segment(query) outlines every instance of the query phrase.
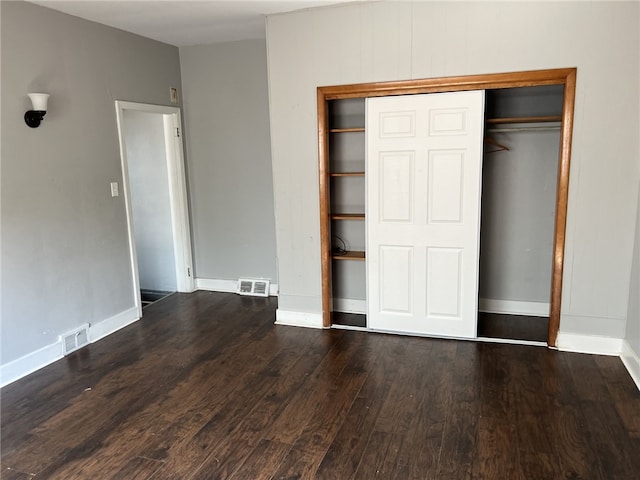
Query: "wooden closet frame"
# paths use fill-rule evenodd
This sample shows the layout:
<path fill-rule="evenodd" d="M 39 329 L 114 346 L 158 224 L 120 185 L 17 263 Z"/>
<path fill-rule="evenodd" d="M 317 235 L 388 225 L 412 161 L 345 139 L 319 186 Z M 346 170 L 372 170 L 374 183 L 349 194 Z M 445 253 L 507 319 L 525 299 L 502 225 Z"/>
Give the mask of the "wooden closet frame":
<path fill-rule="evenodd" d="M 332 289 L 331 272 L 332 266 L 331 243 L 331 223 L 329 207 L 330 178 L 329 161 L 329 130 L 327 101 L 339 99 L 451 92 L 469 90 L 481 90 L 552 85 L 563 85 L 564 89 L 561 128 L 561 137 L 559 157 L 551 291 L 550 300 L 550 311 L 547 342 L 549 347 L 556 347 L 558 330 L 560 322 L 562 287 L 570 163 L 577 69 L 572 68 L 542 70 L 424 79 L 317 87 L 317 110 L 319 149 L 319 177 L 320 199 L 322 291 L 322 309 L 323 327 L 327 328 L 332 325 Z"/>

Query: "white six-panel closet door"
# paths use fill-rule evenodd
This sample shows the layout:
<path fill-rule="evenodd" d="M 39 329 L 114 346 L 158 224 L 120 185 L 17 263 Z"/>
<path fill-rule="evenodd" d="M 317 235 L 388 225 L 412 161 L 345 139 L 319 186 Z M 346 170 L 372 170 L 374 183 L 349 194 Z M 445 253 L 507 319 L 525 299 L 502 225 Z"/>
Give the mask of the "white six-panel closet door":
<path fill-rule="evenodd" d="M 367 145 L 367 251 L 368 327 L 377 330 L 460 337 L 476 337 L 477 323 L 481 172 L 483 140 L 484 91 L 368 98 L 366 131 Z"/>

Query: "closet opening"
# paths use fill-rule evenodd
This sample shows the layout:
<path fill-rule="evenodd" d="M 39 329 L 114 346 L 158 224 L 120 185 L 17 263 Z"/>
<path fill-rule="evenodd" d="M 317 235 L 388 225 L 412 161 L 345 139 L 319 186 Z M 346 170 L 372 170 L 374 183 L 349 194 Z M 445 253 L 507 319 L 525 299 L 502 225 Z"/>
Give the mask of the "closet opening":
<path fill-rule="evenodd" d="M 317 100 L 323 326 L 371 330 L 366 313 L 371 313 L 367 297 L 372 282 L 367 254 L 367 235 L 368 223 L 363 212 L 368 212 L 369 188 L 378 186 L 375 176 L 367 175 L 365 139 L 369 139 L 370 116 L 366 106 L 375 97 L 383 97 L 480 91 L 487 97 L 486 115 L 473 123 L 485 121 L 486 139 L 478 139 L 480 154 L 487 164 L 480 180 L 486 195 L 487 206 L 481 214 L 478 231 L 485 230 L 479 241 L 480 248 L 473 264 L 481 281 L 474 290 L 478 303 L 473 321 L 477 320 L 477 313 L 494 315 L 494 320 L 509 320 L 507 331 L 496 332 L 496 327 L 480 319 L 473 337 L 510 339 L 543 343 L 555 348 L 560 321 L 570 158 L 577 69 L 568 68 L 546 70 L 318 87 Z M 549 155 L 555 174 L 549 175 L 549 170 L 529 172 L 520 159 L 509 164 L 501 156 L 554 150 L 556 155 Z M 492 240 L 496 233 L 507 228 L 510 216 L 515 215 L 525 230 L 507 233 L 520 237 L 520 263 L 510 260 L 511 252 Z M 403 192 L 399 184 L 420 174 L 411 161 L 391 159 L 385 174 L 392 191 Z M 456 248 L 452 243 L 433 250 L 446 280 L 455 287 L 457 259 Z M 503 186 L 504 175 L 535 178 L 533 183 L 545 195 L 543 200 L 535 200 L 535 192 L 514 186 L 488 194 L 489 187 Z M 444 105 L 435 113 L 443 122 L 438 127 L 466 128 L 459 110 Z M 463 170 L 439 157 L 434 157 L 431 168 L 438 168 L 438 174 L 455 181 Z M 410 267 L 413 263 L 409 245 L 391 252 L 386 264 L 391 268 L 397 261 Z M 518 203 L 547 205 L 544 210 L 533 214 L 524 209 L 519 213 L 512 211 Z M 410 276 L 409 281 L 396 285 L 394 279 L 385 283 L 389 291 L 398 293 L 411 284 Z M 531 137 L 554 136 L 555 141 L 536 148 Z M 450 318 L 467 319 L 466 315 L 455 313 L 455 304 L 447 297 Z M 436 181 L 437 193 L 444 199 L 451 197 L 449 190 Z M 518 321 L 537 333 L 515 333 Z M 528 296 L 519 294 L 522 285 L 536 286 Z M 512 283 L 511 274 L 518 269 L 520 285 Z M 412 333 L 404 328 L 385 330 L 391 333 Z M 400 120 L 391 128 L 402 128 L 410 124 Z M 533 247 L 533 239 L 544 236 L 544 242 Z M 491 204 L 499 208 L 494 215 L 488 209 Z M 365 276 L 358 287 L 352 279 Z M 458 296 L 468 300 L 470 293 L 463 292 Z M 546 251 L 546 260 L 534 260 Z M 506 163 L 506 171 L 497 167 Z M 545 283 L 534 279 L 546 277 Z"/>
<path fill-rule="evenodd" d="M 484 153 L 483 157 L 480 243 L 478 320 L 477 337 L 484 338 L 537 342 L 547 344 L 553 259 L 560 136 L 564 90 L 563 85 L 538 86 L 487 90 L 485 96 Z"/>

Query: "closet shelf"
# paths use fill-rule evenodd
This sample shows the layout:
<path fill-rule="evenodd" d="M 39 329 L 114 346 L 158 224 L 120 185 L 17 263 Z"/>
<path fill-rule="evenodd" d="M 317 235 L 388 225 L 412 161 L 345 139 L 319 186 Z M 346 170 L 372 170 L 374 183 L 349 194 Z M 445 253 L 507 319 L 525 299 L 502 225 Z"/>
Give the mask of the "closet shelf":
<path fill-rule="evenodd" d="M 352 128 L 333 128 L 329 129 L 330 134 L 331 133 L 343 133 L 360 132 L 364 132 L 366 128 L 362 127 L 354 127 Z"/>
<path fill-rule="evenodd" d="M 484 132 L 491 133 L 501 133 L 524 132 L 532 132 L 555 131 L 559 131 L 561 127 L 559 126 L 532 126 L 526 127 L 509 127 L 491 128 L 487 128 Z"/>
<path fill-rule="evenodd" d="M 554 116 L 540 116 L 518 117 L 492 118 L 486 120 L 486 124 L 502 124 L 525 123 L 534 123 L 557 122 L 562 122 L 562 115 L 556 115 Z"/>
<path fill-rule="evenodd" d="M 333 172 L 329 174 L 332 177 L 361 177 L 365 175 L 365 172 Z"/>
<path fill-rule="evenodd" d="M 366 216 L 362 213 L 333 213 L 329 215 L 332 220 L 364 220 Z"/>
<path fill-rule="evenodd" d="M 333 254 L 332 257 L 335 260 L 352 260 L 361 261 L 365 260 L 365 251 L 347 251 L 342 254 Z"/>

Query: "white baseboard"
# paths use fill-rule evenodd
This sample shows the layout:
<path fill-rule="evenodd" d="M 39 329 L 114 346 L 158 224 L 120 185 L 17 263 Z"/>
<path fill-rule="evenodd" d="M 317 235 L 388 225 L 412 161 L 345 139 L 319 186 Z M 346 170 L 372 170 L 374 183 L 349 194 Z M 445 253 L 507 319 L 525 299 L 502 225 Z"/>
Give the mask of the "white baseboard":
<path fill-rule="evenodd" d="M 140 319 L 138 307 L 134 307 L 122 312 L 95 324 L 90 325 L 89 332 L 89 337 L 91 344 L 136 321 Z"/>
<path fill-rule="evenodd" d="M 196 278 L 195 281 L 196 289 L 199 290 L 211 291 L 227 293 L 236 293 L 238 283 L 237 280 L 211 279 L 203 278 Z M 270 283 L 269 290 L 269 296 L 278 296 L 278 284 Z"/>
<path fill-rule="evenodd" d="M 639 390 L 640 390 L 640 357 L 637 352 L 634 351 L 625 339 L 622 343 L 621 359 Z"/>
<path fill-rule="evenodd" d="M 198 290 L 213 291 L 218 292 L 235 293 L 237 288 L 237 281 L 216 279 L 197 278 L 195 279 L 196 289 Z"/>
<path fill-rule="evenodd" d="M 617 356 L 621 355 L 623 339 L 608 337 L 575 334 L 559 332 L 557 339 L 557 348 L 562 351 L 593 354 Z"/>
<path fill-rule="evenodd" d="M 63 357 L 61 340 L 56 342 L 21 357 L 6 364 L 0 366 L 0 387 L 3 387 L 60 359 Z M 91 325 L 89 329 L 89 340 L 92 343 L 110 334 L 139 319 L 138 308 L 134 307 L 102 321 L 98 323 Z"/>
<path fill-rule="evenodd" d="M 366 300 L 351 299 L 343 298 L 333 298 L 333 310 L 338 312 L 360 314 L 365 314 L 367 306 Z"/>
<path fill-rule="evenodd" d="M 63 357 L 62 350 L 62 342 L 58 341 L 50 345 L 44 347 L 1 366 L 0 367 L 0 386 L 3 387 L 58 360 Z"/>
<path fill-rule="evenodd" d="M 513 301 L 507 300 L 491 299 L 479 298 L 479 311 L 487 313 L 507 314 L 531 316 L 549 316 L 550 308 L 550 304 L 542 302 Z"/>
<path fill-rule="evenodd" d="M 318 313 L 288 311 L 280 309 L 276 309 L 276 319 L 275 324 L 280 325 L 296 326 L 323 329 L 322 315 Z"/>

